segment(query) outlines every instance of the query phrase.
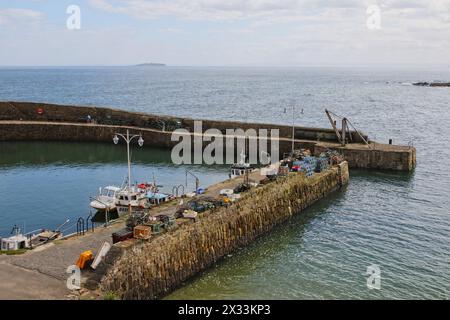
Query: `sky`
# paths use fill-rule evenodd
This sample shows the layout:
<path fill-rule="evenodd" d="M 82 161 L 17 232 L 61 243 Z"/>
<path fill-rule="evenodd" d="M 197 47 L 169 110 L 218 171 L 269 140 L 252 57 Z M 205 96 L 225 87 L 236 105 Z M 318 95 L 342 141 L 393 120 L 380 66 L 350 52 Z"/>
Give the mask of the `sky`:
<path fill-rule="evenodd" d="M 33 66 L 126 65 L 148 62 L 156 62 L 182 66 L 289 66 L 324 65 L 328 66 L 367 65 L 450 65 L 450 0 L 241 0 L 26 0 L 10 1 L 0 0 L 0 66 Z M 67 12 L 70 5 L 78 6 L 80 13 L 79 28 L 67 28 L 67 20 L 73 21 L 73 11 Z"/>

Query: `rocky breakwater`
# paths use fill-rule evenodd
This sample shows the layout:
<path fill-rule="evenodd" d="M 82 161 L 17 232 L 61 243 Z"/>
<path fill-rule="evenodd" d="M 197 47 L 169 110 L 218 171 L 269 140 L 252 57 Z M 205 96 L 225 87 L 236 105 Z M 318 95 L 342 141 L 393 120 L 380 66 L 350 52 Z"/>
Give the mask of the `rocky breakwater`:
<path fill-rule="evenodd" d="M 197 222 L 182 225 L 164 234 L 155 237 L 148 241 L 136 241 L 133 245 L 126 247 L 114 246 L 114 259 L 110 259 L 105 274 L 100 281 L 100 289 L 104 292 L 113 292 L 123 299 L 155 299 L 169 293 L 191 277 L 211 266 L 223 257 L 231 253 L 239 247 L 245 246 L 277 225 L 286 221 L 294 214 L 298 213 L 318 200 L 347 184 L 349 180 L 348 163 L 343 162 L 307 179 L 303 174 L 293 173 L 268 184 L 254 188 L 243 194 L 239 201 L 228 207 L 220 207 L 202 214 Z"/>
<path fill-rule="evenodd" d="M 415 82 L 417 83 L 413 83 L 413 85 L 418 86 L 435 87 L 450 87 L 450 82 Z"/>

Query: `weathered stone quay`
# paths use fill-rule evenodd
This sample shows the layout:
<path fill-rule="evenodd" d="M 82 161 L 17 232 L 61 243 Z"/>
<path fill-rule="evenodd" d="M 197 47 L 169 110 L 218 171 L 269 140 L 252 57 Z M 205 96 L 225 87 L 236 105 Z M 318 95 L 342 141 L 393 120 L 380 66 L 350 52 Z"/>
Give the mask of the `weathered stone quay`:
<path fill-rule="evenodd" d="M 170 117 L 105 108 L 72 106 L 65 106 L 50 104 L 22 102 L 0 102 L 0 141 L 28 140 L 61 141 L 111 142 L 111 138 L 115 132 L 127 129 L 142 133 L 146 146 L 169 148 L 173 147 L 177 142 L 171 141 L 171 135 L 174 128 L 178 126 L 187 130 L 193 135 L 195 119 Z M 373 141 L 366 135 L 362 135 L 370 144 L 366 145 L 356 131 L 350 131 L 352 142 L 343 146 L 338 142 L 334 129 L 295 127 L 295 148 L 309 148 L 316 156 L 327 149 L 338 150 L 348 162 L 350 168 L 408 171 L 414 170 L 416 159 L 416 151 L 414 147 L 378 143 Z M 224 121 L 202 120 L 203 130 L 214 128 L 220 130 L 225 134 L 226 129 L 257 129 L 279 129 L 279 150 L 280 156 L 291 150 L 292 127 L 272 124 L 260 124 Z M 94 123 L 85 123 L 88 115 L 93 119 Z"/>
<path fill-rule="evenodd" d="M 187 280 L 215 263 L 238 248 L 245 246 L 259 236 L 269 231 L 275 226 L 286 221 L 291 217 L 330 193 L 344 187 L 349 180 L 348 162 L 343 162 L 309 178 L 301 174 L 294 173 L 269 184 L 255 188 L 243 194 L 242 198 L 229 207 L 220 207 L 202 214 L 196 223 L 184 223 L 176 229 L 146 241 L 131 240 L 115 246 L 108 260 L 105 275 L 101 278 L 100 287 L 102 292 L 112 291 L 123 299 L 155 299 L 167 294 Z M 217 191 L 225 185 L 220 184 L 212 188 Z"/>

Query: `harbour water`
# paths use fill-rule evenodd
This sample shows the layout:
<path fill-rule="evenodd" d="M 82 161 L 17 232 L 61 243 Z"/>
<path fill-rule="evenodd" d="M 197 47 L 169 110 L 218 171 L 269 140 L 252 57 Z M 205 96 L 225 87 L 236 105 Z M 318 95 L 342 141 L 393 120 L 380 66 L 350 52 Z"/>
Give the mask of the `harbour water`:
<path fill-rule="evenodd" d="M 0 191 L 4 200 L 1 211 L 0 235 L 7 236 L 15 223 L 21 228 L 30 231 L 40 228 L 55 228 L 70 218 L 70 222 L 63 228 L 65 235 L 76 231 L 76 222 L 79 217 L 87 218 L 90 212 L 95 213 L 89 206 L 90 198 L 97 195 L 100 187 L 111 185 L 121 186 L 127 175 L 127 157 L 125 145 L 114 145 L 111 140 L 111 144 L 43 142 L 0 142 Z M 186 181 L 186 169 L 199 177 L 202 188 L 226 179 L 228 175 L 228 168 L 223 166 L 175 166 L 170 161 L 170 150 L 147 148 L 139 148 L 135 145 L 131 150 L 133 163 L 132 170 L 132 182 L 156 182 L 160 187 L 161 192 L 172 193 L 174 186 L 183 185 L 186 191 L 192 192 L 195 188 L 195 180 L 189 175 Z"/>
<path fill-rule="evenodd" d="M 449 88 L 414 87 L 408 84 L 417 81 L 450 81 L 450 70 L 400 70 L 328 68 L 136 68 L 119 67 L 115 68 L 37 68 L 27 69 L 9 68 L 0 70 L 0 100 L 36 101 L 66 104 L 110 106 L 130 110 L 189 117 L 289 124 L 292 115 L 283 113 L 284 108 L 297 105 L 297 125 L 328 127 L 324 108 L 347 117 L 374 140 L 385 142 L 391 138 L 398 144 L 413 144 L 417 149 L 417 169 L 411 174 L 388 172 L 351 171 L 351 183 L 346 189 L 318 203 L 290 221 L 186 284 L 166 298 L 290 298 L 335 298 L 339 299 L 378 298 L 450 298 L 450 201 L 448 196 L 450 163 L 450 150 L 447 146 L 450 134 Z M 88 144 L 41 143 L 0 143 L 0 189 L 3 199 L 0 213 L 2 234 L 15 223 L 27 222 L 27 230 L 39 223 L 55 226 L 73 214 L 74 218 L 88 210 L 87 197 L 96 193 L 98 186 L 121 182 L 126 172 L 126 154 L 122 146 Z M 170 165 L 170 152 L 135 148 L 133 153 L 135 177 L 152 179 L 153 172 L 162 185 L 184 183 L 184 168 Z M 227 167 L 191 167 L 206 184 L 223 179 L 227 173 Z M 367 266 L 378 265 L 381 271 L 381 290 L 369 289 L 367 285 Z"/>

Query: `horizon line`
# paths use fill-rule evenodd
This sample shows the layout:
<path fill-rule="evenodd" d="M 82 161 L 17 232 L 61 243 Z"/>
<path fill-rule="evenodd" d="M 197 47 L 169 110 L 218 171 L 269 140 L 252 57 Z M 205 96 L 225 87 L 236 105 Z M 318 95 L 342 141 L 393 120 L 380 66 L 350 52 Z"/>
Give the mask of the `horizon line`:
<path fill-rule="evenodd" d="M 44 65 L 46 64 L 38 65 L 0 65 L 0 68 L 71 68 L 94 67 L 126 67 L 149 68 L 181 67 L 216 68 L 296 68 L 319 67 L 333 67 L 337 68 L 354 67 L 362 68 L 367 67 L 413 67 L 417 68 L 434 66 L 435 67 L 445 67 L 450 68 L 450 64 L 432 63 L 420 63 L 422 64 L 405 63 L 401 64 L 397 63 L 379 63 L 357 64 L 306 64 L 284 65 L 273 65 L 269 64 L 265 65 L 261 64 L 256 65 L 241 65 L 237 64 L 223 65 L 196 65 L 172 64 L 158 63 L 162 65 L 148 66 L 141 66 L 142 62 L 138 64 L 84 64 L 62 65 Z"/>

